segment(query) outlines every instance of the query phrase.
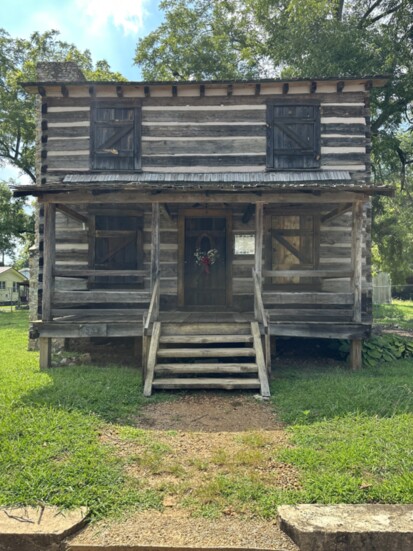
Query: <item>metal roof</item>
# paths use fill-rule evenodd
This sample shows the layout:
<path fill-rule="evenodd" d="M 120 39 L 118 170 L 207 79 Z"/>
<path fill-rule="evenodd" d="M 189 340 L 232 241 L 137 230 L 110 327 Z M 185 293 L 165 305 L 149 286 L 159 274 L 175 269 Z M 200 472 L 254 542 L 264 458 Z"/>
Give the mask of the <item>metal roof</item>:
<path fill-rule="evenodd" d="M 345 183 L 348 184 L 351 180 L 351 176 L 348 171 L 338 170 L 328 170 L 324 171 L 305 171 L 283 172 L 237 172 L 231 173 L 227 172 L 211 173 L 158 173 L 146 172 L 126 174 L 119 173 L 103 174 L 70 174 L 65 176 L 62 184 L 73 183 L 137 183 L 141 182 L 150 183 L 171 183 L 175 184 L 184 183 L 217 184 L 241 184 L 292 183 L 321 184 L 325 182 Z"/>

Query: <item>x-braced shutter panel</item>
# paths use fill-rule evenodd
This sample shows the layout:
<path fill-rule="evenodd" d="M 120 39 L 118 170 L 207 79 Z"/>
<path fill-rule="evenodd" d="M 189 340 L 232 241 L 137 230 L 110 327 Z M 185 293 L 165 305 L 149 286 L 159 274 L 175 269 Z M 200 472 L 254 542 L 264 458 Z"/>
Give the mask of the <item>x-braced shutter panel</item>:
<path fill-rule="evenodd" d="M 139 108 L 122 106 L 123 107 L 99 107 L 94 108 L 94 115 L 92 139 L 92 163 L 93 169 L 110 170 L 135 170 L 140 168 L 140 142 L 139 138 L 140 120 L 140 112 Z"/>
<path fill-rule="evenodd" d="M 312 169 L 320 167 L 320 110 L 319 105 L 307 105 L 273 104 L 268 106 L 267 117 L 268 138 L 267 147 L 267 156 L 268 166 L 277 170 L 300 169 Z"/>

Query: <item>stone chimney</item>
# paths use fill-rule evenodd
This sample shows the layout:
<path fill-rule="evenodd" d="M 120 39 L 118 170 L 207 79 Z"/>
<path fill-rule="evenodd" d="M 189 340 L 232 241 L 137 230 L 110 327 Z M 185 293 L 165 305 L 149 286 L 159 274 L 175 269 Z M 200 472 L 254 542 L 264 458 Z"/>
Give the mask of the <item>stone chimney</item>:
<path fill-rule="evenodd" d="M 37 77 L 39 82 L 71 82 L 84 81 L 86 80 L 82 72 L 75 62 L 39 62 L 37 65 Z"/>

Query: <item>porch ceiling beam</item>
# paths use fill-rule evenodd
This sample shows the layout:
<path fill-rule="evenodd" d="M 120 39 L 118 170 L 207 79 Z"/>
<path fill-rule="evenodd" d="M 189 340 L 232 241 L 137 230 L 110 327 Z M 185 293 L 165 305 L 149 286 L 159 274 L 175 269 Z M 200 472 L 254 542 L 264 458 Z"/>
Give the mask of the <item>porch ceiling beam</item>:
<path fill-rule="evenodd" d="M 70 218 L 83 224 L 87 224 L 88 223 L 88 219 L 84 216 L 70 208 L 65 205 L 56 204 L 56 210 L 59 211 L 64 214 Z"/>
<path fill-rule="evenodd" d="M 296 193 L 252 192 L 240 193 L 216 192 L 212 191 L 204 192 L 181 192 L 177 193 L 165 192 L 156 193 L 133 191 L 112 191 L 95 193 L 75 191 L 70 192 L 66 192 L 45 194 L 38 199 L 43 203 L 76 204 L 95 203 L 108 204 L 133 202 L 144 203 L 225 203 L 283 203 L 310 203 L 314 204 L 325 203 L 347 203 L 355 201 L 368 201 L 369 195 L 362 193 L 337 191 L 329 192 L 306 193 L 300 192 Z"/>
<path fill-rule="evenodd" d="M 321 217 L 321 222 L 324 223 L 328 221 L 331 221 L 340 216 L 346 212 L 352 209 L 352 203 L 348 203 L 339 206 Z"/>

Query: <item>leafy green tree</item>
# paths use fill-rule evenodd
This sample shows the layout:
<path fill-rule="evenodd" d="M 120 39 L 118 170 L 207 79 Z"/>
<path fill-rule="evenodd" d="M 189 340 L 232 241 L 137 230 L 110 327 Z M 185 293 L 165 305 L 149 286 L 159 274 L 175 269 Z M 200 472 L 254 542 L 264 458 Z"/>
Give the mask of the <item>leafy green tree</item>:
<path fill-rule="evenodd" d="M 33 244 L 34 236 L 34 216 L 30 214 L 25 210 L 26 200 L 21 198 L 17 199 L 12 197 L 12 193 L 8 184 L 4 182 L 0 182 L 0 257 L 3 263 L 6 254 L 14 259 L 17 245 L 27 245 L 26 249 Z"/>
<path fill-rule="evenodd" d="M 84 72 L 87 79 L 92 80 L 126 80 L 120 74 L 111 72 L 110 67 L 106 61 L 98 61 L 94 68 L 89 50 L 81 51 L 77 49 L 75 45 L 59 40 L 59 33 L 53 30 L 42 33 L 34 32 L 29 39 L 13 38 L 5 31 L 0 28 L 0 163 L 10 163 L 35 181 L 35 97 L 26 93 L 19 82 L 36 80 L 36 64 L 41 61 L 75 61 Z"/>

